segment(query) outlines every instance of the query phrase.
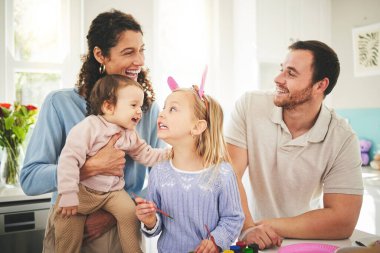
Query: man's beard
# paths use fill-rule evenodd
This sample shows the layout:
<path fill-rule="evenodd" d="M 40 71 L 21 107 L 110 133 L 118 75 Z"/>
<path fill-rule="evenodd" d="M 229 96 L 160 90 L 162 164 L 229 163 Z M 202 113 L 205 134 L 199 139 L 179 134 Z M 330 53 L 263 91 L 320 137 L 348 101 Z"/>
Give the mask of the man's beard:
<path fill-rule="evenodd" d="M 296 106 L 301 105 L 311 100 L 312 96 L 312 85 L 304 89 L 303 90 L 292 93 L 288 93 L 288 97 L 282 96 L 278 96 L 281 98 L 277 98 L 277 96 L 274 97 L 274 104 L 279 107 L 290 110 L 290 109 L 294 109 Z"/>

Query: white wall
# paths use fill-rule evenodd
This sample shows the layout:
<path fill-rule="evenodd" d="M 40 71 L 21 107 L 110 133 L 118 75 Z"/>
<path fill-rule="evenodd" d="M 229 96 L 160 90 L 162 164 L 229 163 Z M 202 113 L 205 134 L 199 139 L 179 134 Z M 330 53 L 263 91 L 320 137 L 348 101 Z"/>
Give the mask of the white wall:
<path fill-rule="evenodd" d="M 254 17 L 255 9 L 255 1 L 237 0 L 227 0 L 221 1 L 217 0 L 197 1 L 202 3 L 208 19 L 207 25 L 206 46 L 208 50 L 205 62 L 201 60 L 195 63 L 190 61 L 188 53 L 200 54 L 194 41 L 201 31 L 196 30 L 196 22 L 192 25 L 191 18 L 197 18 L 197 14 L 194 9 L 188 9 L 189 14 L 174 22 L 185 24 L 182 31 L 178 33 L 178 24 L 167 24 L 167 19 L 172 20 L 174 15 L 167 17 L 157 17 L 158 14 L 165 15 L 168 7 L 178 4 L 182 1 L 172 2 L 165 0 L 144 0 L 134 1 L 116 0 L 112 1 L 96 0 L 83 0 L 83 29 L 82 44 L 91 22 L 100 12 L 107 11 L 113 8 L 132 14 L 142 25 L 146 47 L 146 66 L 151 69 L 150 75 L 155 89 L 158 102 L 162 104 L 169 91 L 166 84 L 167 75 L 173 75 L 179 82 L 182 73 L 194 73 L 192 81 L 200 79 L 204 64 L 209 64 L 206 92 L 222 102 L 227 117 L 235 101 L 245 90 L 256 88 L 255 57 Z M 175 14 L 180 16 L 184 10 L 179 8 Z M 177 45 L 186 38 L 190 42 Z M 194 58 L 201 58 L 204 56 L 190 55 Z M 170 42 L 164 39 L 169 36 Z M 194 43 L 194 48 L 189 44 Z M 190 3 L 183 3 L 185 6 Z M 186 55 L 179 59 L 182 55 Z"/>
<path fill-rule="evenodd" d="M 82 39 L 82 43 L 86 43 L 85 37 L 92 21 L 96 16 L 102 12 L 108 11 L 113 8 L 133 15 L 136 20 L 141 24 L 144 35 L 144 42 L 146 46 L 146 59 L 145 61 L 148 68 L 152 66 L 153 62 L 154 55 L 153 48 L 153 23 L 154 19 L 153 15 L 154 5 L 154 0 L 114 0 L 110 1 L 98 0 L 83 0 L 83 29 L 84 33 Z M 86 45 L 84 45 L 86 50 Z"/>
<path fill-rule="evenodd" d="M 346 108 L 380 108 L 380 75 L 367 77 L 354 77 L 353 58 L 352 29 L 376 23 L 380 23 L 380 0 L 332 0 L 332 46 L 336 51 L 341 63 L 341 73 L 336 86 L 332 92 L 332 106 L 339 109 Z"/>

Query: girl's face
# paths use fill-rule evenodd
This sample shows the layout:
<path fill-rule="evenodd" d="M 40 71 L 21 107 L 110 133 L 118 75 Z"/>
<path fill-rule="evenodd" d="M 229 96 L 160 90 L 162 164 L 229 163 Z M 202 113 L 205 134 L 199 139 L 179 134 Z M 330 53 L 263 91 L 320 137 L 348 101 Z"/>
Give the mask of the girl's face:
<path fill-rule="evenodd" d="M 107 74 L 119 74 L 127 76 L 132 79 L 136 81 L 138 74 L 141 70 L 141 68 L 144 64 L 145 57 L 144 54 L 144 48 L 143 37 L 141 33 L 135 31 L 129 30 L 121 33 L 118 42 L 115 46 L 110 49 L 109 53 L 109 57 L 105 57 L 104 62 L 105 67 Z"/>
<path fill-rule="evenodd" d="M 158 130 L 157 137 L 172 145 L 176 143 L 176 140 L 184 141 L 184 138 L 188 138 L 192 139 L 191 133 L 191 129 L 193 128 L 197 121 L 194 115 L 193 102 L 193 95 L 189 93 L 182 91 L 172 92 L 167 98 L 163 110 L 159 115 L 157 122 L 158 126 Z"/>
<path fill-rule="evenodd" d="M 134 85 L 129 85 L 118 89 L 117 94 L 117 102 L 115 106 L 110 106 L 112 107 L 110 115 L 105 117 L 108 121 L 118 125 L 126 129 L 130 129 L 131 130 L 135 129 L 142 116 L 142 112 L 141 108 L 143 104 L 144 93 L 143 93 L 142 89 Z"/>

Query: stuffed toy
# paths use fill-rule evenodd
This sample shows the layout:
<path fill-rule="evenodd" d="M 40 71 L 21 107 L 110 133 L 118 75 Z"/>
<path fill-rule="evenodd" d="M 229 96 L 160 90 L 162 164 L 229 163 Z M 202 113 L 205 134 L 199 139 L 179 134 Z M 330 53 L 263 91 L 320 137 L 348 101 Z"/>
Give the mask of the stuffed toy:
<path fill-rule="evenodd" d="M 369 165 L 369 152 L 371 148 L 372 144 L 371 141 L 363 139 L 361 141 L 360 139 L 361 156 L 362 161 L 362 165 L 366 166 Z"/>

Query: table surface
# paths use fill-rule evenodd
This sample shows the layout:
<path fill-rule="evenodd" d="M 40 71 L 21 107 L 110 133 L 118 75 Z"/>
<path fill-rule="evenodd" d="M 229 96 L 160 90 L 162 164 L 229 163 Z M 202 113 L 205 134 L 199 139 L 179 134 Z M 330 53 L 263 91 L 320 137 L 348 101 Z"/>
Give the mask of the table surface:
<path fill-rule="evenodd" d="M 359 230 L 355 230 L 351 237 L 349 239 L 341 240 L 309 240 L 289 239 L 285 239 L 282 244 L 282 246 L 283 246 L 300 243 L 321 243 L 339 246 L 340 247 L 346 247 L 353 246 L 355 241 L 359 240 L 363 238 L 374 237 L 380 237 L 379 235 L 375 235 L 364 232 Z M 259 251 L 259 252 L 268 253 L 274 253 L 278 251 L 278 248 L 274 248 L 272 249 L 268 249 L 263 251 Z"/>

